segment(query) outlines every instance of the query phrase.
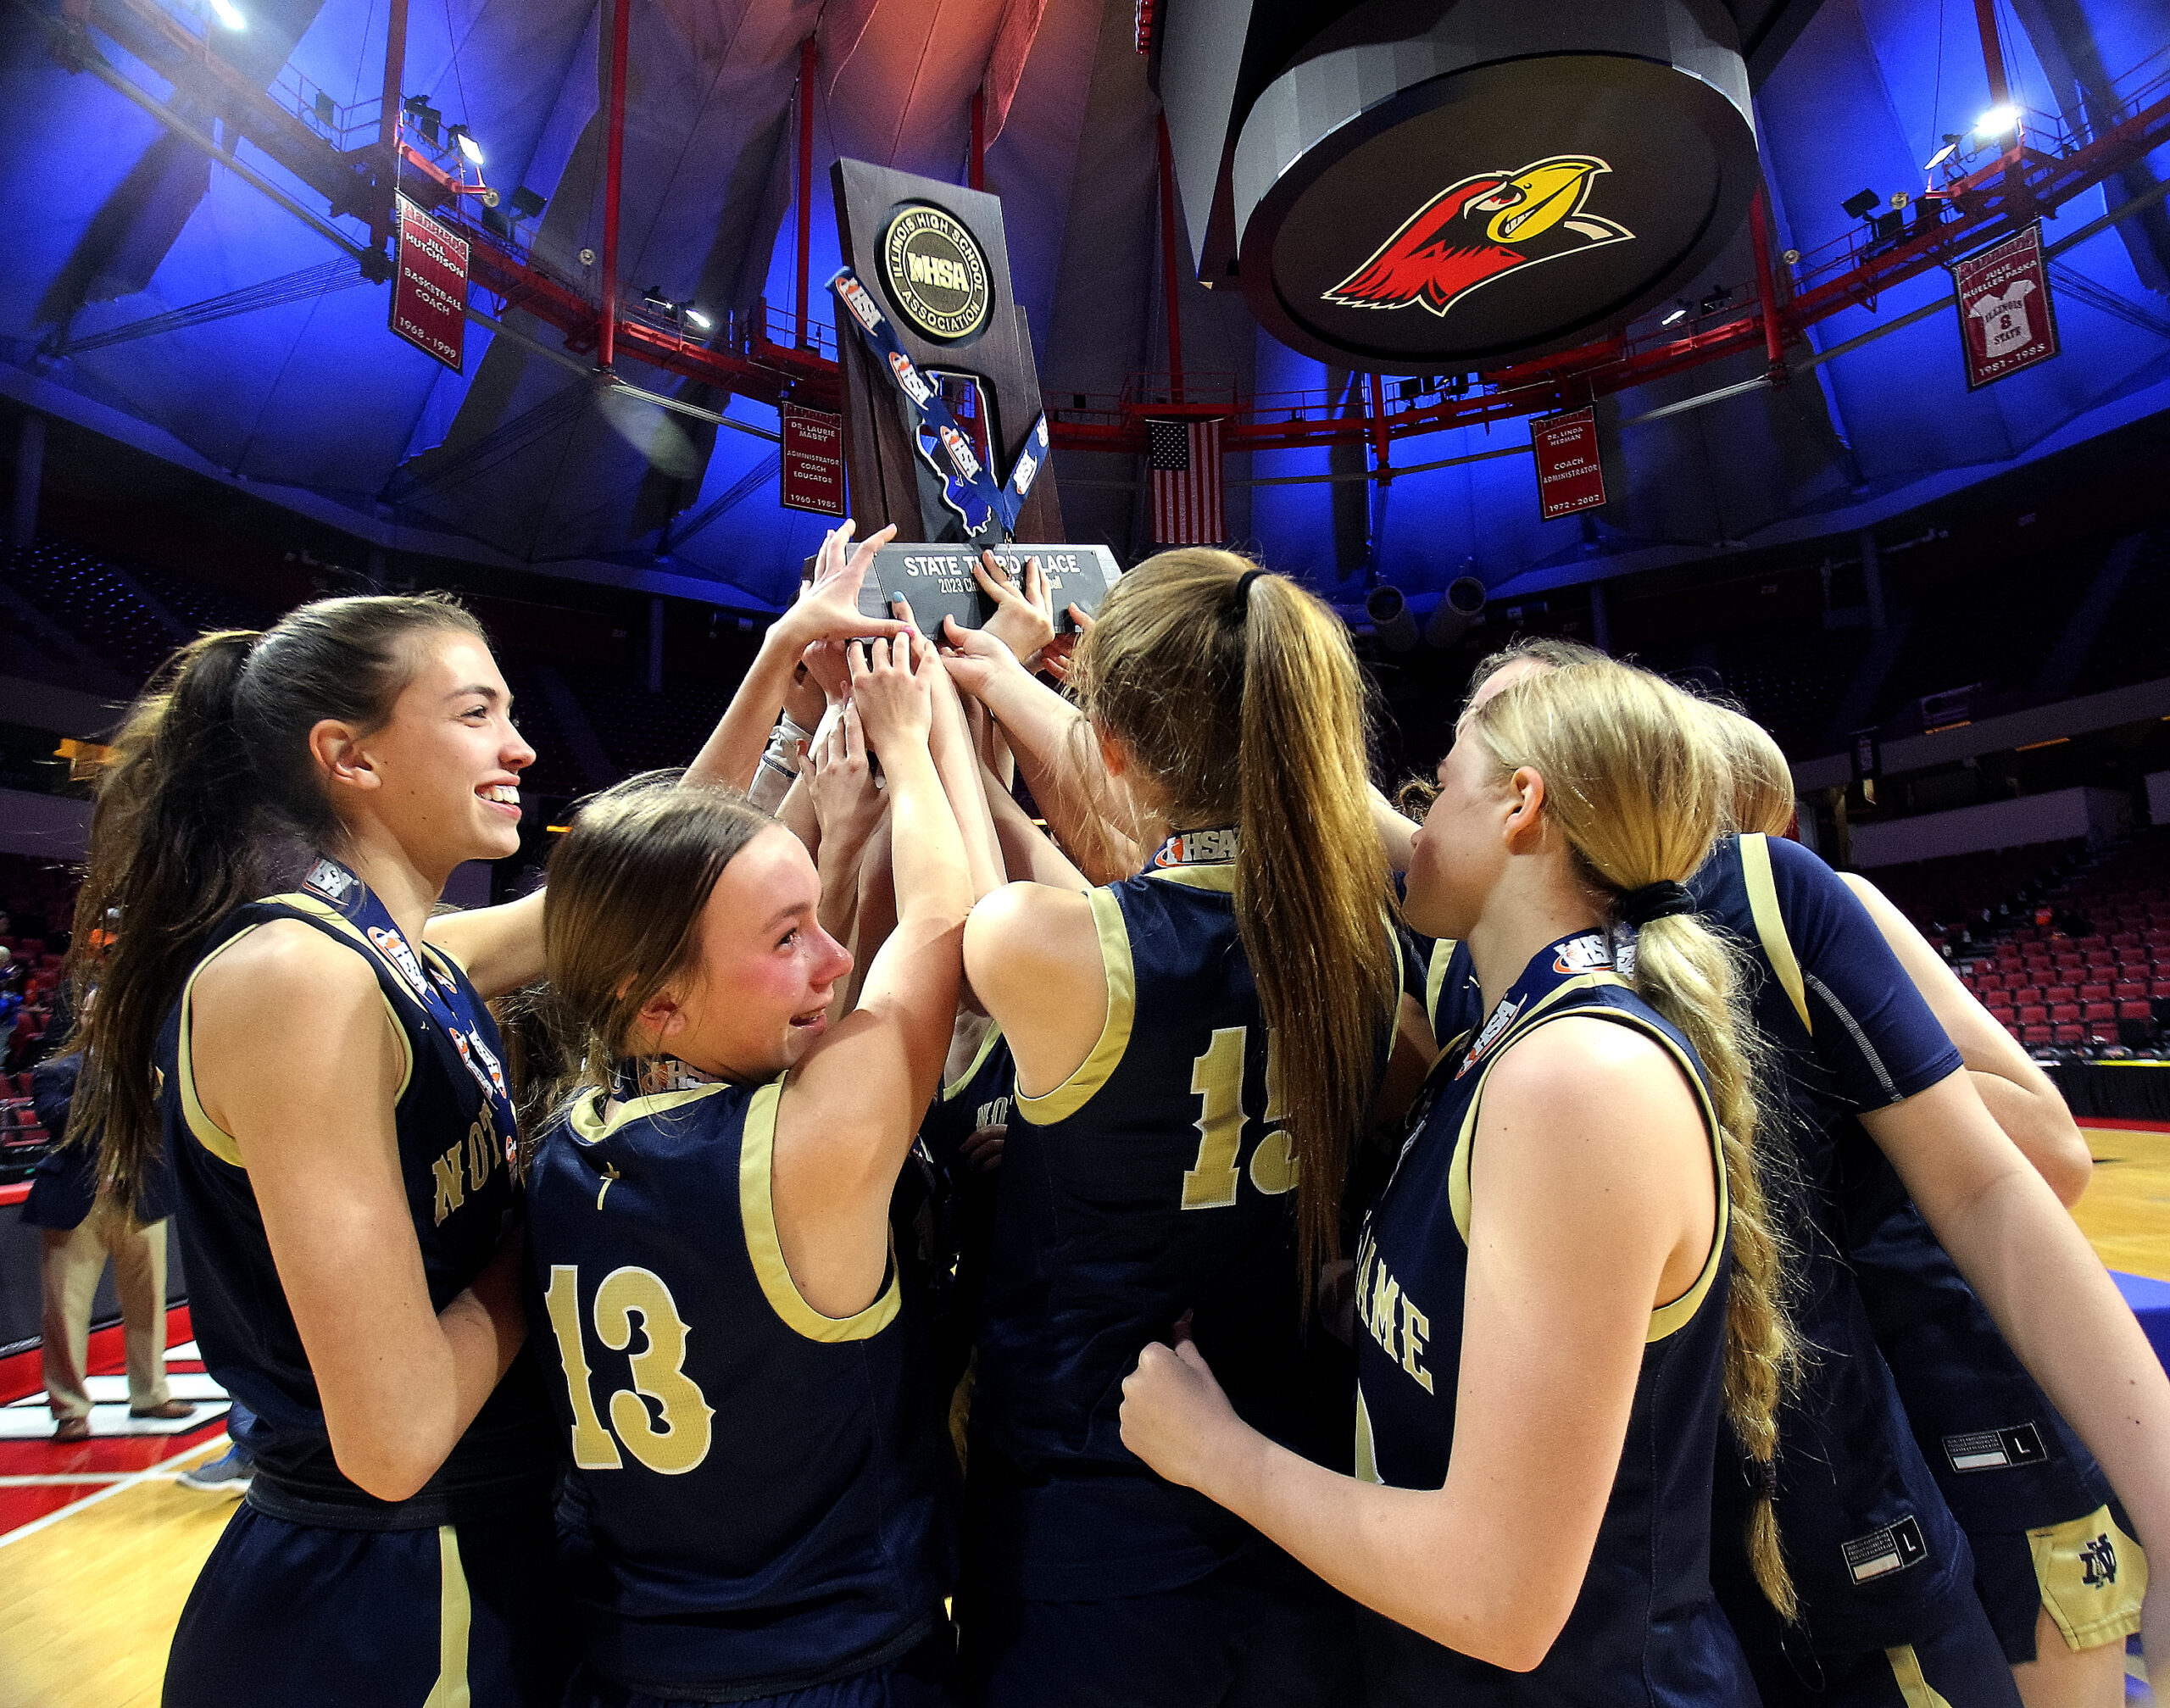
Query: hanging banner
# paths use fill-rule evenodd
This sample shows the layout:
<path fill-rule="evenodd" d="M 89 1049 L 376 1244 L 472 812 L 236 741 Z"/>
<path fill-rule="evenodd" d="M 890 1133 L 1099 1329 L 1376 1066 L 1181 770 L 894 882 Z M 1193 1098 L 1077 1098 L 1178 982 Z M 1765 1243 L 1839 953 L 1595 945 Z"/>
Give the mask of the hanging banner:
<path fill-rule="evenodd" d="M 2039 222 L 1951 266 L 1968 387 L 1974 390 L 2058 354 L 2060 349 Z"/>
<path fill-rule="evenodd" d="M 397 261 L 389 314 L 390 330 L 457 372 L 463 370 L 470 243 L 401 195 L 395 198 L 398 230 Z"/>
<path fill-rule="evenodd" d="M 1532 446 L 1534 453 L 1542 520 L 1551 520 L 1606 503 L 1593 405 L 1580 409 L 1536 419 L 1532 423 Z"/>
<path fill-rule="evenodd" d="M 784 507 L 840 516 L 846 514 L 841 414 L 785 402 L 782 405 L 782 462 L 781 502 Z"/>

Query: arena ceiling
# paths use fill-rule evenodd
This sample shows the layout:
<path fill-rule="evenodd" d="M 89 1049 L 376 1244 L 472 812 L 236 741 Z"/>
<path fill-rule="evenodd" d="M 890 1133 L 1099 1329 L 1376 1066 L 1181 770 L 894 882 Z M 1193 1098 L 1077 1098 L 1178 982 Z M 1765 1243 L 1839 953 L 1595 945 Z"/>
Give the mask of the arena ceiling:
<path fill-rule="evenodd" d="M 470 326 L 465 374 L 453 374 L 387 333 L 384 287 L 359 282 L 320 232 L 51 50 L 62 0 L 0 0 L 0 220 L 11 254 L 0 275 L 0 386 L 23 401 L 99 421 L 216 476 L 409 543 L 441 534 L 495 557 L 760 605 L 784 598 L 821 522 L 776 506 L 771 409 L 634 368 L 637 382 L 721 412 L 755 434 L 610 398 L 523 342 Z M 987 95 L 987 183 L 1004 196 L 1014 270 L 1049 393 L 1105 393 L 1164 364 L 1154 97 L 1127 0 L 638 0 L 633 8 L 623 210 L 624 281 L 714 312 L 789 306 L 795 285 L 793 91 L 806 36 L 818 44 L 812 276 L 817 287 L 837 260 L 826 166 L 840 154 L 954 180 L 964 175 L 974 92 Z M 1480 460 L 1400 478 L 1381 498 L 1353 447 L 1230 458 L 1229 526 L 1276 565 L 1348 595 L 1372 563 L 1418 594 L 1472 570 L 1498 591 L 1589 580 L 1618 567 L 1845 526 L 2170 404 L 2170 227 L 2159 207 L 2070 251 L 2058 264 L 2092 288 L 2062 303 L 2062 357 L 1989 389 L 1966 392 L 1950 315 L 1937 314 L 1768 391 L 1638 425 L 1634 417 L 1756 371 L 1710 367 L 1605 400 L 1620 492 L 1595 527 L 1538 520 L 1527 459 Z M 1855 223 L 1839 204 L 1861 189 L 1917 191 L 1941 134 L 1968 126 L 1989 99 L 1970 0 L 1738 0 L 1779 246 L 1811 250 Z M 576 278 L 600 241 L 603 142 L 596 0 L 412 0 L 403 87 L 471 129 L 501 189 L 526 186 L 546 203 L 530 231 L 537 255 Z M 2017 99 L 2073 116 L 2170 38 L 2170 0 L 1997 0 Z M 373 100 L 381 78 L 387 0 L 236 0 L 248 29 L 211 34 L 219 53 L 265 86 L 298 77 L 342 108 Z M 1182 287 L 1185 362 L 1261 391 L 1348 388 L 1352 376 L 1295 355 L 1262 334 L 1235 295 Z M 1134 554 L 1146 547 L 1140 459 L 1079 454 L 1057 463 L 1069 532 Z M 100 334 L 296 275 L 290 300 L 89 348 Z M 1856 337 L 1948 289 L 1934 272 L 1814 329 L 1820 350 Z M 1448 431 L 1396 446 L 1397 461 L 1443 461 L 1522 438 L 1512 424 Z M 2143 168 L 2061 210 L 2072 230 L 2155 181 Z M 235 156 L 320 212 L 324 202 L 242 138 Z M 1752 275 L 1744 231 L 1710 285 Z M 147 0 L 187 17 L 198 0 Z"/>

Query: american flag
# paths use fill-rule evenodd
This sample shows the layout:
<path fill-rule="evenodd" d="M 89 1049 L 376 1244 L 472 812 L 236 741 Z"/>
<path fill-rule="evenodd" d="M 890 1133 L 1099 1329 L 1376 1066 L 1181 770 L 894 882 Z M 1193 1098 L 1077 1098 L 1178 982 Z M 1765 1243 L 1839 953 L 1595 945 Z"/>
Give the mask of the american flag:
<path fill-rule="evenodd" d="M 1224 542 L 1221 444 L 1221 419 L 1205 420 L 1150 420 L 1147 422 L 1154 542 L 1161 545 L 1218 544 Z"/>

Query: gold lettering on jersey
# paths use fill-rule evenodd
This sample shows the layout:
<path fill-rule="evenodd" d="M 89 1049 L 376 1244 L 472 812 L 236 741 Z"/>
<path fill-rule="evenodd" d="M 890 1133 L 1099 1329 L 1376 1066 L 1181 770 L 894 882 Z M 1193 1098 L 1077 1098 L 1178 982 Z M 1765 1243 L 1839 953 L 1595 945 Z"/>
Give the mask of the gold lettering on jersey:
<path fill-rule="evenodd" d="M 997 1125 L 1006 1125 L 1010 1119 L 1012 1109 L 1012 1098 L 1004 1095 L 980 1104 L 976 1113 L 975 1127 L 979 1128 Z"/>
<path fill-rule="evenodd" d="M 465 1191 L 462 1177 L 462 1160 L 468 1143 L 464 1139 L 452 1146 L 432 1163 L 436 1190 L 434 1212 L 435 1223 L 441 1226 L 450 1214 L 460 1208 L 465 1199 Z"/>
<path fill-rule="evenodd" d="M 467 1139 L 467 1165 L 470 1189 L 479 1193 L 494 1170 L 503 1150 L 495 1136 L 493 1112 L 490 1104 L 485 1101 L 477 1119 L 470 1126 Z"/>
<path fill-rule="evenodd" d="M 1358 1320 L 1382 1349 L 1428 1394 L 1435 1391 L 1433 1375 L 1422 1362 L 1431 1330 L 1428 1316 L 1410 1299 L 1379 1258 L 1368 1227 L 1359 1244 L 1356 1299 Z"/>

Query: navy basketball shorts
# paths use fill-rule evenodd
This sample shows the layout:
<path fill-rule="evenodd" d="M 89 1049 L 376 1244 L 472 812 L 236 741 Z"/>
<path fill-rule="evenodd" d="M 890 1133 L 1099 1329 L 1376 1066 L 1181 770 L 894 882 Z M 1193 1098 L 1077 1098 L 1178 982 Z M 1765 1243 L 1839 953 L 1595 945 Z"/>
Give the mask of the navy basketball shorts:
<path fill-rule="evenodd" d="M 1796 1638 L 1783 1654 L 1743 1642 L 1765 1708 L 2021 1708 L 2021 1698 L 1995 1632 L 1978 1600 L 1961 1594 L 1936 1630 L 1900 1646 L 1838 1653 L 1813 1653 Z"/>
<path fill-rule="evenodd" d="M 2106 1505 L 2087 1516 L 2053 1526 L 2005 1533 L 1970 1533 L 1976 1567 L 1976 1587 L 2008 1662 L 2017 1665 L 2036 1661 L 2039 1614 L 2047 1611 L 2068 1648 L 2076 1652 L 2118 1642 L 2138 1631 L 2148 1579 L 2145 1554 L 2122 1527 L 2115 1510 Z"/>
<path fill-rule="evenodd" d="M 1190 1584 L 1147 1594 L 1096 1600 L 1032 1600 L 972 1587 L 958 1596 L 964 1701 L 971 1708 L 1358 1708 L 1363 1700 L 1353 1605 L 1276 1550 L 1254 1549 Z"/>
<path fill-rule="evenodd" d="M 615 1684 L 581 1665 L 565 1694 L 563 1708 L 712 1708 L 724 1701 L 734 1708 L 957 1708 L 954 1628 L 945 1620 L 938 1620 L 927 1637 L 898 1660 L 836 1679 L 775 1694 L 698 1699 L 656 1696 Z"/>
<path fill-rule="evenodd" d="M 176 1629 L 165 1678 L 163 1708 L 559 1708 L 573 1661 L 570 1616 L 558 1585 L 554 1533 L 547 1502 L 522 1515 L 413 1530 L 359 1531 L 290 1522 L 243 1504 L 217 1542 L 191 1594 Z"/>

